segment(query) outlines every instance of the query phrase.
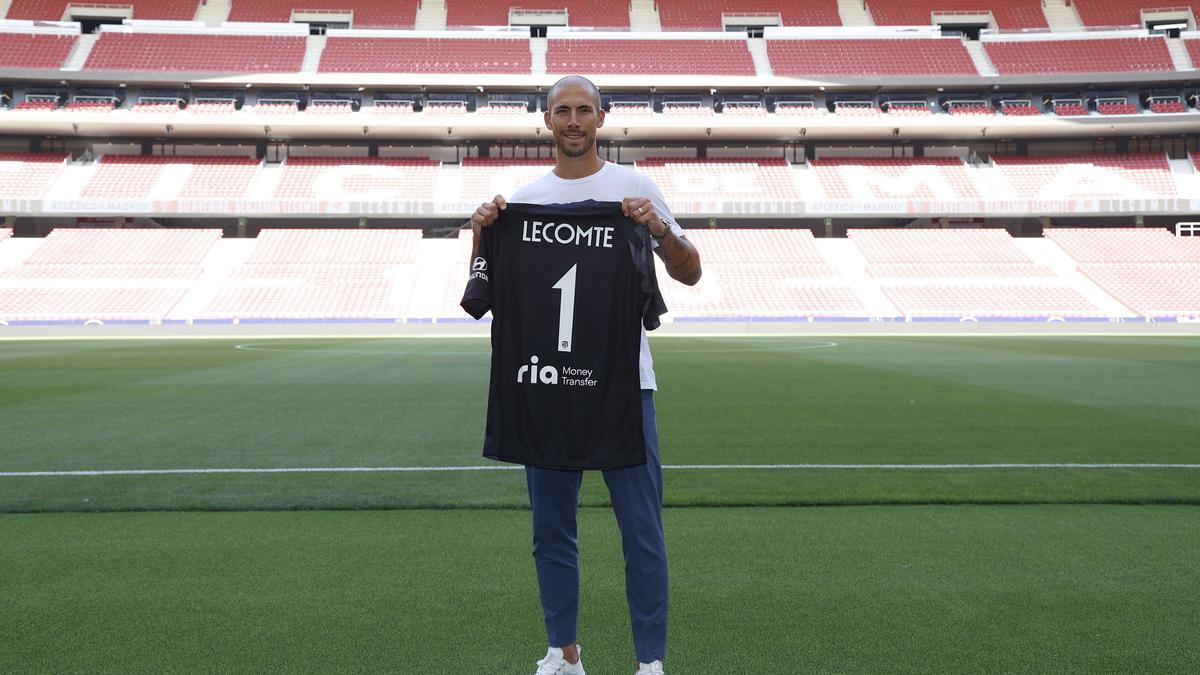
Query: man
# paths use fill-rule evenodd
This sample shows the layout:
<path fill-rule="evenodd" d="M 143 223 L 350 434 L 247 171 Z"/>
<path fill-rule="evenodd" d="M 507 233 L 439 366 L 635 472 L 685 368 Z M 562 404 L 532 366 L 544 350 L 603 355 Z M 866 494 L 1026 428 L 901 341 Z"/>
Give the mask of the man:
<path fill-rule="evenodd" d="M 557 150 L 555 168 L 547 175 L 519 189 L 511 198 L 517 203 L 556 204 L 588 200 L 621 202 L 623 214 L 649 229 L 654 248 L 671 278 L 693 286 L 701 277 L 700 257 L 672 216 L 658 187 L 646 176 L 599 158 L 595 147 L 597 131 L 605 119 L 597 87 L 584 77 L 566 76 L 550 89 L 544 123 L 553 134 Z M 642 394 L 643 427 L 647 461 L 644 465 L 603 471 L 621 532 L 626 565 L 626 587 L 639 675 L 662 675 L 665 652 L 667 616 L 667 562 L 661 513 L 662 497 L 662 474 L 652 394 L 657 389 L 644 327 L 641 333 L 639 365 Z M 535 562 L 549 645 L 547 655 L 539 661 L 536 675 L 584 675 L 576 633 L 579 598 L 578 554 L 576 544 L 576 511 L 583 472 L 525 467 L 531 506 Z M 490 227 L 508 203 L 500 195 L 480 206 L 470 219 L 476 248 L 481 228 Z"/>

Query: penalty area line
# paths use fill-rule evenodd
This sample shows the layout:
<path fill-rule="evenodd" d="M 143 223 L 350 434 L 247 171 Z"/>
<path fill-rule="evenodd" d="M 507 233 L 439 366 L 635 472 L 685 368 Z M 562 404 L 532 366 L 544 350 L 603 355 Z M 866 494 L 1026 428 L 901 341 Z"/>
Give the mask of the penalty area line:
<path fill-rule="evenodd" d="M 524 469 L 519 465 L 491 465 L 373 467 L 318 467 L 139 469 L 36 471 L 0 471 L 0 478 L 176 475 L 237 474 L 309 474 L 332 473 L 419 473 L 513 471 Z M 1068 469 L 1200 469 L 1200 464 L 1173 463 L 944 463 L 940 464 L 703 464 L 663 465 L 665 470 L 716 471 L 732 470 L 1009 470 Z"/>

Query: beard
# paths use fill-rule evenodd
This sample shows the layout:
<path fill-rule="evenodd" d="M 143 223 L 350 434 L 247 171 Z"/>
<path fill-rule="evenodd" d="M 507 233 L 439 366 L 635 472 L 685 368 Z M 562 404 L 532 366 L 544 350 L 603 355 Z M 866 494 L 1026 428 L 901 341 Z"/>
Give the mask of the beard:
<path fill-rule="evenodd" d="M 584 156 L 593 151 L 595 142 L 595 136 L 587 137 L 585 144 L 577 150 L 568 149 L 566 145 L 565 137 L 557 133 L 555 137 L 556 143 L 557 151 L 567 157 L 576 158 Z"/>

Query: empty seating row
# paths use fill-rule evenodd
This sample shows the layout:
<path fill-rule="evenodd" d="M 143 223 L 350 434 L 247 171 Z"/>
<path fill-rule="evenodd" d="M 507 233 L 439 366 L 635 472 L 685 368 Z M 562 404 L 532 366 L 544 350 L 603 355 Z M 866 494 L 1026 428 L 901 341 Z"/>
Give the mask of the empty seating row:
<path fill-rule="evenodd" d="M 1013 75 L 1071 73 L 1167 72 L 1176 70 L 1166 42 L 1161 36 L 1148 37 L 1053 40 L 989 40 L 982 43 L 991 61 L 1000 75 Z"/>
<path fill-rule="evenodd" d="M 1095 316 L 1101 313 L 1100 309 L 1073 288 L 1060 284 L 1024 285 L 990 284 L 950 285 L 934 285 L 914 283 L 883 283 L 880 288 L 904 316 L 937 318 L 987 317 L 1004 318 L 1034 318 Z"/>
<path fill-rule="evenodd" d="M 88 56 L 84 68 L 88 70 L 198 72 L 268 72 L 299 73 L 308 43 L 304 36 L 126 33 L 117 32 L 102 32 Z"/>
<path fill-rule="evenodd" d="M 171 177 L 176 180 L 171 185 L 179 185 L 178 193 L 171 195 L 180 198 L 217 198 L 236 199 L 244 196 L 261 163 L 258 159 L 243 157 L 111 155 L 105 155 L 98 160 L 94 174 L 81 191 L 81 196 L 89 198 L 150 198 L 152 194 L 162 194 L 163 190 L 156 190 L 165 170 L 170 166 L 181 171 Z"/>
<path fill-rule="evenodd" d="M 432 38 L 330 37 L 321 56 L 319 71 L 325 72 L 377 73 L 388 72 L 417 73 L 531 73 L 532 61 L 528 39 L 512 38 L 468 39 Z"/>
<path fill-rule="evenodd" d="M 153 286 L 113 287 L 55 287 L 24 287 L 17 289 L 8 289 L 0 295 L 0 321 L 68 321 L 91 320 L 120 321 L 160 321 L 186 293 L 186 288 Z"/>
<path fill-rule="evenodd" d="M 221 229 L 86 229 L 56 228 L 47 235 L 44 241 L 24 262 L 24 266 L 46 265 L 55 266 L 74 265 L 78 266 L 125 267 L 136 265 L 157 269 L 167 266 L 198 266 L 222 234 Z"/>
<path fill-rule="evenodd" d="M 87 15 L 88 7 L 130 7 L 134 19 L 189 21 L 193 19 L 200 1 L 196 0 L 115 0 L 99 3 L 83 3 L 70 0 L 13 0 L 6 17 L 2 18 L 25 20 L 40 20 L 57 21 L 69 18 L 67 14 L 68 6 L 73 6 L 76 15 Z"/>
<path fill-rule="evenodd" d="M 1047 228 L 1044 232 L 1045 237 L 1053 241 L 1075 260 L 1082 264 L 1120 264 L 1143 263 L 1161 264 L 1180 263 L 1200 263 L 1200 238 L 1183 239 L 1162 228 Z"/>
<path fill-rule="evenodd" d="M 288 23 L 292 21 L 294 12 L 312 16 L 329 15 L 330 21 L 335 21 L 341 16 L 348 15 L 354 28 L 411 28 L 415 25 L 417 10 L 421 0 L 232 0 L 228 21 Z"/>
<path fill-rule="evenodd" d="M 1073 5 L 1081 21 L 1085 26 L 1096 27 L 1143 27 L 1141 10 L 1166 8 L 1177 12 L 1181 10 L 1185 12 L 1189 10 L 1195 15 L 1200 15 L 1200 0 L 1171 0 L 1167 2 L 1160 0 L 1071 0 L 1068 4 Z"/>
<path fill-rule="evenodd" d="M 295 264 L 329 265 L 334 264 L 375 265 L 397 265 L 413 262 L 422 236 L 420 230 L 379 229 L 356 230 L 314 229 L 264 229 L 257 237 L 254 250 L 247 261 L 246 265 Z"/>
<path fill-rule="evenodd" d="M 0 68 L 58 69 L 63 66 L 79 38 L 75 35 L 36 34 L 15 32 L 0 32 Z"/>
<path fill-rule="evenodd" d="M 567 25 L 597 28 L 611 28 L 626 29 L 630 26 L 629 0 L 446 0 L 446 24 L 450 27 L 479 26 L 506 26 L 510 24 L 510 9 L 519 9 L 527 12 L 540 10 L 557 11 L 565 10 L 567 15 Z"/>
<path fill-rule="evenodd" d="M 978 75 L 978 71 L 961 39 L 946 38 L 941 39 L 772 39 L 767 41 L 767 48 L 773 72 L 778 75 L 791 76 L 834 75 L 852 77 L 899 75 Z"/>
<path fill-rule="evenodd" d="M 800 200 L 800 194 L 793 171 L 787 161 L 781 158 L 712 158 L 708 159 L 686 158 L 652 158 L 637 162 L 636 167 L 654 180 L 669 201 L 690 201 L 706 198 L 726 199 L 733 198 L 752 198 L 778 200 Z"/>
<path fill-rule="evenodd" d="M 719 30 L 723 28 L 723 16 L 730 15 L 730 25 L 738 25 L 735 15 L 759 15 L 778 16 L 783 26 L 842 26 L 837 0 L 807 0 L 800 2 L 793 0 L 656 0 L 661 26 L 666 30 Z"/>
<path fill-rule="evenodd" d="M 810 165 L 828 199 L 857 199 L 868 203 L 878 199 L 977 200 L 982 197 L 971 179 L 962 160 L 952 158 L 822 158 L 813 160 Z"/>
<path fill-rule="evenodd" d="M 60 176 L 69 158 L 66 153 L 0 153 L 0 195 L 6 198 L 33 198 L 42 196 Z"/>
<path fill-rule="evenodd" d="M 963 18 L 970 14 L 990 15 L 999 29 L 1032 29 L 1049 27 L 1040 0 L 864 0 L 875 25 L 929 25 L 934 22 L 934 13 L 942 13 Z"/>
<path fill-rule="evenodd" d="M 1140 154 L 1136 155 L 1076 155 L 1041 157 L 994 157 L 993 162 L 1017 197 L 1042 199 L 1103 198 L 1137 198 L 1175 196 L 1179 191 L 1165 154 Z"/>
<path fill-rule="evenodd" d="M 1141 316 L 1156 317 L 1200 316 L 1200 261 L 1189 263 L 1161 264 L 1148 263 L 1138 264 L 1094 264 L 1080 265 L 1079 270 L 1104 291 Z"/>
<path fill-rule="evenodd" d="M 663 284 L 662 291 L 667 306 L 674 318 L 752 318 L 799 319 L 807 317 L 845 317 L 864 316 L 869 312 L 862 299 L 852 286 L 839 279 L 814 278 L 823 276 L 823 269 L 781 264 L 710 264 L 706 262 L 703 278 L 694 287 L 680 284 Z M 660 269 L 660 277 L 666 273 Z"/>
<path fill-rule="evenodd" d="M 621 74 L 753 75 L 757 72 L 745 39 L 710 39 L 648 40 L 553 38 L 548 41 L 546 65 L 548 73 Z"/>
<path fill-rule="evenodd" d="M 847 235 L 871 265 L 898 264 L 977 264 L 998 265 L 1009 264 L 1032 265 L 1033 261 L 1017 246 L 1007 231 L 999 229 L 973 229 L 947 230 L 849 229 Z"/>

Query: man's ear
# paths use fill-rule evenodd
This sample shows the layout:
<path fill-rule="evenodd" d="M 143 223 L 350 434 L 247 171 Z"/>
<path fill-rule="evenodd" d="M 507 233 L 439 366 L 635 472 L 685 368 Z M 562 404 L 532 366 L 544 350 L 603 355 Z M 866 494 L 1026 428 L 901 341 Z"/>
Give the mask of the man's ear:
<path fill-rule="evenodd" d="M 550 111 L 544 111 L 543 115 L 544 121 L 544 125 L 548 130 L 553 131 L 553 127 L 551 123 L 551 115 Z"/>
<path fill-rule="evenodd" d="M 606 114 L 603 108 L 599 108 L 597 112 L 597 125 L 596 123 L 597 128 L 602 127 L 604 123 Z"/>

